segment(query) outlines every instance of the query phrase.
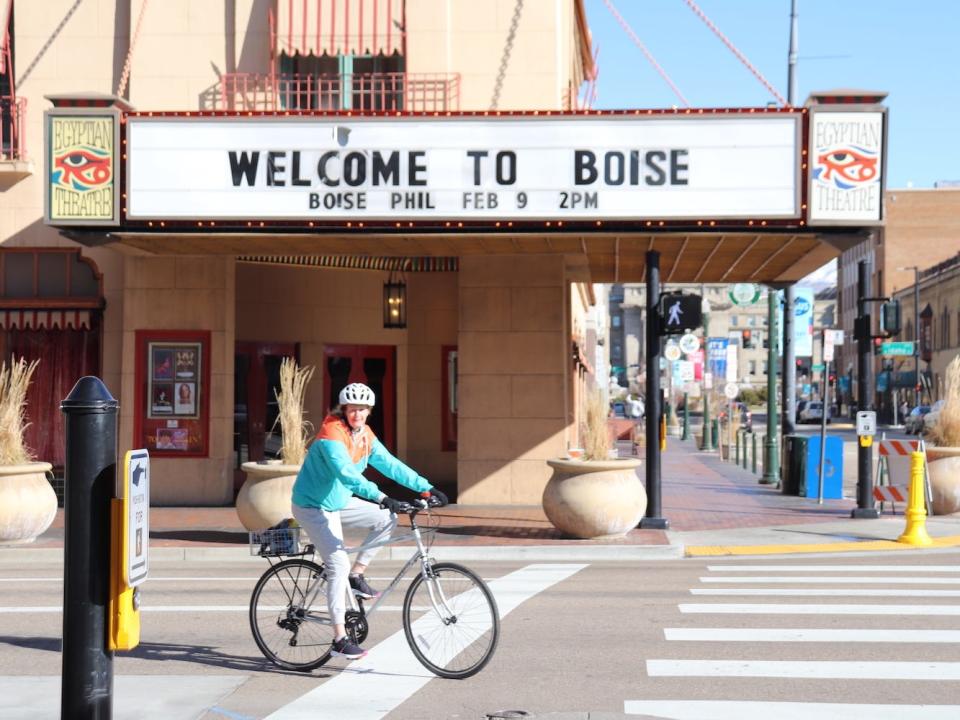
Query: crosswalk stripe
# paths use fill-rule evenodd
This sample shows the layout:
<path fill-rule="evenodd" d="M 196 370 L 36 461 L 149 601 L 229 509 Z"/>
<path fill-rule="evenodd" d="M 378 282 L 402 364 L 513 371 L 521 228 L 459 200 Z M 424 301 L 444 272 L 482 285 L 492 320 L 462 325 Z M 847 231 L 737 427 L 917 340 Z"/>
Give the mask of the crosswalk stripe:
<path fill-rule="evenodd" d="M 386 715 L 435 677 L 415 660 L 405 638 L 404 631 L 400 630 L 371 649 L 365 657 L 350 664 L 349 668 L 268 716 L 267 720 L 314 720 L 327 714 L 331 708 L 336 708 L 336 716 L 353 720 L 378 720 Z M 528 599 L 586 567 L 584 564 L 538 564 L 527 566 L 488 584 L 496 597 L 501 617 L 505 616 Z"/>
<path fill-rule="evenodd" d="M 664 628 L 665 639 L 673 641 L 740 642 L 872 642 L 895 643 L 960 643 L 960 630 L 914 630 L 892 629 L 830 629 L 774 628 L 763 629 L 751 628 Z"/>
<path fill-rule="evenodd" d="M 730 604 L 718 603 L 716 604 L 682 604 L 678 606 L 681 613 L 767 614 L 813 614 L 824 615 L 835 614 L 868 615 L 918 615 L 922 616 L 943 615 L 960 615 L 960 605 L 940 605 L 924 604 L 916 605 L 844 604 Z"/>
<path fill-rule="evenodd" d="M 711 596 L 793 596 L 816 597 L 846 596 L 877 597 L 960 597 L 960 590 L 904 589 L 905 588 L 889 589 L 857 588 L 853 589 L 816 588 L 812 589 L 786 588 L 720 588 L 714 589 L 692 588 L 689 592 L 694 595 Z"/>
<path fill-rule="evenodd" d="M 826 584 L 923 584 L 948 585 L 960 585 L 960 578 L 926 577 L 853 577 L 823 576 L 759 576 L 755 577 L 745 576 L 732 576 L 728 577 L 700 577 L 700 581 L 704 583 L 766 583 L 799 584 L 813 583 Z"/>
<path fill-rule="evenodd" d="M 822 720 L 901 720 L 906 717 L 915 720 L 954 720 L 960 716 L 960 705 L 894 705 L 745 701 L 697 701 L 642 700 L 624 702 L 624 714 L 648 715 L 669 720 L 768 720 L 773 717 L 779 720 L 808 720 L 812 717 Z"/>
<path fill-rule="evenodd" d="M 877 661 L 830 661 L 712 660 L 672 660 L 655 659 L 647 661 L 647 674 L 651 677 L 747 677 L 838 680 L 844 679 L 899 680 L 925 680 L 938 682 L 960 680 L 960 662 L 899 662 Z"/>
<path fill-rule="evenodd" d="M 960 573 L 960 566 L 952 565 L 839 565 L 791 565 L 710 565 L 706 568 L 712 572 L 740 571 L 759 572 L 840 572 L 844 573 L 867 572 L 894 573 L 903 572 L 929 572 Z"/>

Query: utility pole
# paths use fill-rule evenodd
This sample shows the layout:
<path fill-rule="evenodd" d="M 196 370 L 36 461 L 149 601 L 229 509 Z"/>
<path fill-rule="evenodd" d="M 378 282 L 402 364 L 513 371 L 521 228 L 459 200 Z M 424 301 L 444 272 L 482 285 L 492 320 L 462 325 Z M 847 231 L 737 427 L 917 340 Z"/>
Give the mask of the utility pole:
<path fill-rule="evenodd" d="M 860 260 L 858 264 L 858 293 L 857 304 L 856 335 L 858 354 L 858 411 L 873 410 L 871 373 L 872 343 L 872 328 L 871 315 L 867 312 L 868 302 L 872 301 L 871 295 L 870 266 L 866 260 Z M 851 511 L 851 517 L 873 519 L 880 517 L 873 500 L 872 455 L 872 445 L 866 446 L 858 442 L 858 466 L 857 507 Z"/>
<path fill-rule="evenodd" d="M 764 443 L 765 451 L 764 473 L 758 483 L 762 484 L 777 484 L 779 480 L 779 448 L 777 440 L 777 405 L 776 388 L 777 366 L 777 291 L 772 287 L 768 287 L 767 293 L 768 303 L 768 325 L 767 386 L 767 431 Z"/>
<path fill-rule="evenodd" d="M 646 515 L 640 522 L 640 528 L 669 529 L 669 522 L 661 516 L 661 479 L 660 434 L 662 406 L 660 383 L 660 373 L 661 319 L 659 313 L 660 289 L 659 251 L 647 251 L 646 256 L 646 382 L 647 405 L 645 421 L 646 431 L 646 490 L 648 501 Z"/>
<path fill-rule="evenodd" d="M 783 359 L 782 404 L 782 434 L 784 438 L 795 433 L 796 409 L 796 365 L 794 335 L 795 316 L 794 311 L 796 292 L 795 287 L 792 283 L 786 287 L 784 295 Z M 797 74 L 796 69 L 798 49 L 798 29 L 797 0 L 791 0 L 790 31 L 790 38 L 788 56 L 788 106 L 796 107 L 797 89 Z"/>

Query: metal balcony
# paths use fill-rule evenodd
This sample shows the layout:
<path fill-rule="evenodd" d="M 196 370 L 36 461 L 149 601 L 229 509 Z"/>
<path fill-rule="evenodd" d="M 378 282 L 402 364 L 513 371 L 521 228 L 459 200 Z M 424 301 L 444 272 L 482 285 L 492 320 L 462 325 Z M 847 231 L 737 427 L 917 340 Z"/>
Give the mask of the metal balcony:
<path fill-rule="evenodd" d="M 460 97 L 460 74 L 390 73 L 314 75 L 285 74 L 269 75 L 242 73 L 222 74 L 216 95 L 216 109 L 242 111 L 314 110 L 393 111 L 459 111 Z"/>
<path fill-rule="evenodd" d="M 0 161 L 21 161 L 26 159 L 25 129 L 26 125 L 26 98 L 17 98 L 6 96 L 0 98 Z"/>

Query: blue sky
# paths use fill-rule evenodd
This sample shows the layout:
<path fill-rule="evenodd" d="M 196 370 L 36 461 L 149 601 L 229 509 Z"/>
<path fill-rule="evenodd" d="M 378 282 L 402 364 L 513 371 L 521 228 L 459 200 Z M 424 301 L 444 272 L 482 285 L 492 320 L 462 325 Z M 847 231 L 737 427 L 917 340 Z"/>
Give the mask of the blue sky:
<path fill-rule="evenodd" d="M 887 188 L 931 188 L 937 180 L 960 180 L 960 54 L 955 50 L 960 39 L 960 0 L 798 0 L 799 44 L 797 104 L 801 104 L 811 91 L 845 88 L 887 91 L 889 112 Z M 693 107 L 763 106 L 775 99 L 683 0 L 610 0 Z M 584 0 L 595 47 L 599 47 L 596 109 L 668 107 L 682 103 L 612 16 L 602 0 Z M 790 25 L 790 0 L 696 0 L 700 8 L 782 95 L 787 97 L 787 61 Z"/>

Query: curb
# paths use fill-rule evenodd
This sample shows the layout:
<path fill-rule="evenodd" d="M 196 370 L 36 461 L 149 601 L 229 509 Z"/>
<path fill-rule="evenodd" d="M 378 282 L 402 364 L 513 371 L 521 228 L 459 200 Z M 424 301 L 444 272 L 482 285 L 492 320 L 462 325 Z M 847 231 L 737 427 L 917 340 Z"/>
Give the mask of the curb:
<path fill-rule="evenodd" d="M 645 560 L 670 560 L 684 558 L 684 545 L 612 545 L 578 546 L 531 545 L 527 546 L 434 546 L 430 551 L 437 560 L 480 562 L 548 562 L 581 561 L 625 562 Z M 247 546 L 237 547 L 158 547 L 149 549 L 150 560 L 160 562 L 178 562 L 263 563 L 263 557 L 251 555 Z M 0 565 L 21 565 L 44 562 L 63 562 L 63 547 L 42 548 L 0 548 Z M 405 561 L 412 556 L 413 546 L 386 547 L 378 556 L 378 560 Z"/>

